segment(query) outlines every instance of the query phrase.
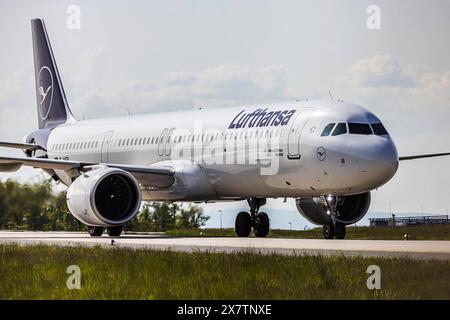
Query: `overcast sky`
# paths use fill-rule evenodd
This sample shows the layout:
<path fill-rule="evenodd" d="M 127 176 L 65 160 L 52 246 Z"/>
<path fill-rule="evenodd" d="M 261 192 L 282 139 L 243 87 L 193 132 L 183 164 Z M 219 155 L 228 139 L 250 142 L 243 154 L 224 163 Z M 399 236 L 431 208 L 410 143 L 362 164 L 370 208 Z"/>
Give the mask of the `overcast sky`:
<path fill-rule="evenodd" d="M 365 106 L 381 118 L 397 143 L 400 155 L 450 151 L 450 18 L 450 0 L 328 1 L 264 1 L 260 0 L 248 1 L 132 1 L 100 0 L 80 1 L 0 0 L 0 140 L 16 141 L 37 127 L 30 21 L 34 17 L 44 18 L 71 108 L 78 118 L 92 118 L 127 114 L 127 108 L 134 114 L 138 113 L 290 100 L 298 98 L 328 98 L 328 89 L 337 98 Z M 389 211 L 389 200 L 395 212 L 427 212 L 445 213 L 450 206 L 450 157 L 401 163 L 398 173 L 389 183 L 373 193 L 372 211 Z M 381 11 L 381 30 L 369 30 L 366 23 L 369 15 L 366 11 L 369 5 L 377 5 Z M 68 5 L 77 5 L 81 11 L 81 29 L 68 29 Z M 0 174 L 1 179 L 13 177 L 26 181 L 37 180 L 40 174 L 37 170 L 23 169 L 14 174 Z M 295 209 L 294 202 L 271 201 L 265 209 L 270 215 L 270 209 Z M 222 204 L 206 207 L 207 213 L 243 206 Z M 298 218 L 293 224 L 300 226 L 304 222 Z M 1 149 L 0 155 L 12 154 L 7 150 Z M 226 224 L 234 223 L 231 217 Z M 282 218 L 280 225 L 287 224 Z"/>

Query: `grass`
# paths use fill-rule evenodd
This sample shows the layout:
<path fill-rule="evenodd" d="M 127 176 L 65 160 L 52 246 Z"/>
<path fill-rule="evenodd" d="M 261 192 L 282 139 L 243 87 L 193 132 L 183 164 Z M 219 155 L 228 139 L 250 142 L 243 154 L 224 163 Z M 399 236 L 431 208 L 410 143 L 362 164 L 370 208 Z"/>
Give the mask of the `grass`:
<path fill-rule="evenodd" d="M 261 255 L 249 252 L 229 254 L 219 253 L 190 253 L 113 248 L 107 249 L 102 248 L 0 245 L 0 299 L 450 299 L 450 262 L 414 260 L 403 258 L 382 258 L 303 256 Z M 68 290 L 66 286 L 67 277 L 66 268 L 75 264 L 81 268 L 81 290 Z M 381 290 L 367 290 L 367 266 L 375 264 L 381 267 Z"/>
<path fill-rule="evenodd" d="M 347 227 L 346 239 L 389 240 L 403 240 L 403 236 L 408 232 L 411 240 L 450 240 L 450 224 L 446 225 L 424 226 L 390 227 Z M 322 228 L 315 228 L 307 231 L 287 230 L 271 230 L 268 236 L 274 238 L 292 238 L 315 239 L 323 239 Z M 201 231 L 203 236 L 220 237 L 235 237 L 234 229 L 214 229 L 192 230 L 186 230 L 179 229 L 167 231 L 165 234 L 177 236 L 199 236 Z"/>

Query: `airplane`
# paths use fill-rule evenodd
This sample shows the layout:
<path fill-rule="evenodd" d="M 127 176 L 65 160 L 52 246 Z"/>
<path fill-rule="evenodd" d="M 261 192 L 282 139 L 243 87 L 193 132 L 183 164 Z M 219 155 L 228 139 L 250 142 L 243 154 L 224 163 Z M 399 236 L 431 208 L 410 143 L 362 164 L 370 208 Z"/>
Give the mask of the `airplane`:
<path fill-rule="evenodd" d="M 248 237 L 253 229 L 255 237 L 266 237 L 270 229 L 270 220 L 268 214 L 260 210 L 268 198 L 294 198 L 299 213 L 312 223 L 322 226 L 325 239 L 345 239 L 346 227 L 360 220 L 368 211 L 371 200 L 371 191 L 384 185 L 395 175 L 400 161 L 450 155 L 450 153 L 427 154 L 399 157 L 395 143 L 378 117 L 363 107 L 340 100 L 296 101 L 292 102 L 180 111 L 87 120 L 78 120 L 70 110 L 43 19 L 31 20 L 34 60 L 38 119 L 38 129 L 31 132 L 20 142 L 0 142 L 1 147 L 23 149 L 25 157 L 0 157 L 0 172 L 14 172 L 24 165 L 42 169 L 56 181 L 67 186 L 67 204 L 72 216 L 88 226 L 90 236 L 102 236 L 105 230 L 110 237 L 120 236 L 126 223 L 136 217 L 143 201 L 187 202 L 206 203 L 221 201 L 248 201 L 249 211 L 238 212 L 235 222 L 235 232 L 238 237 Z"/>

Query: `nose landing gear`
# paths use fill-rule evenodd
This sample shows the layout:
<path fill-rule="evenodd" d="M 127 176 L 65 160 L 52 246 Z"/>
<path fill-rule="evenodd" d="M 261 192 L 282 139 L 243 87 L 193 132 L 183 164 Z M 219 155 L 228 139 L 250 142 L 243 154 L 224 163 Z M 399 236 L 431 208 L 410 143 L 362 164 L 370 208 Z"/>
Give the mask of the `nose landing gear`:
<path fill-rule="evenodd" d="M 346 229 L 345 225 L 341 222 L 337 221 L 339 214 L 337 207 L 340 200 L 337 196 L 332 195 L 328 195 L 323 198 L 324 205 L 327 209 L 327 212 L 330 216 L 331 222 L 328 224 L 323 226 L 323 234 L 325 239 L 334 239 L 332 238 L 340 239 L 344 239 L 346 234 Z"/>
<path fill-rule="evenodd" d="M 268 235 L 270 227 L 270 223 L 268 215 L 264 212 L 259 212 L 259 208 L 267 203 L 265 198 L 251 198 L 247 200 L 250 207 L 250 213 L 246 212 L 241 212 L 237 215 L 235 223 L 235 232 L 238 237 L 249 237 L 252 227 L 256 237 L 265 237 Z"/>

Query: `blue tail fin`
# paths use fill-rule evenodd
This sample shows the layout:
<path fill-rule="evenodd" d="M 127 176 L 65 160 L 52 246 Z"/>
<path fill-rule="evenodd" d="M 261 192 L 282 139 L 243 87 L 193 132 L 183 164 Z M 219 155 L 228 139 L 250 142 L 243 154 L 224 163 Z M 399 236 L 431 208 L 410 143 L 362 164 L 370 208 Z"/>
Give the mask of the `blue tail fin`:
<path fill-rule="evenodd" d="M 33 48 L 35 72 L 36 90 L 39 129 L 48 128 L 52 128 L 60 124 L 65 122 L 69 119 L 74 119 L 67 102 L 65 94 L 54 57 L 43 19 L 33 19 L 31 22 L 32 30 Z"/>

